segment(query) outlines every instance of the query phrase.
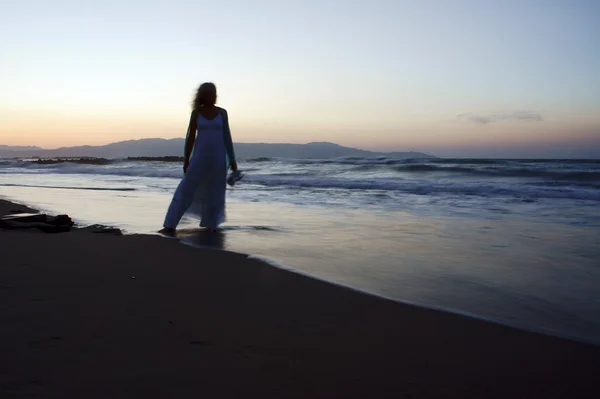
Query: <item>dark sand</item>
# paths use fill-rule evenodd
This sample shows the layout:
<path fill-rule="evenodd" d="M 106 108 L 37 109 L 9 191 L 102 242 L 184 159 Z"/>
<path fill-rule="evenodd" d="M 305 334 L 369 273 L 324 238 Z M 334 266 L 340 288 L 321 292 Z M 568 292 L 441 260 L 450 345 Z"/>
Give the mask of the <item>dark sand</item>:
<path fill-rule="evenodd" d="M 242 397 L 272 398 L 491 397 L 513 398 L 552 397 L 600 397 L 600 348 L 505 327 L 465 317 L 395 303 L 280 270 L 238 254 L 196 249 L 159 236 L 114 236 L 80 232 L 49 234 L 30 231 L 0 231 L 0 397 L 113 398 L 219 398 Z M 23 208 L 0 200 L 0 214 Z"/>

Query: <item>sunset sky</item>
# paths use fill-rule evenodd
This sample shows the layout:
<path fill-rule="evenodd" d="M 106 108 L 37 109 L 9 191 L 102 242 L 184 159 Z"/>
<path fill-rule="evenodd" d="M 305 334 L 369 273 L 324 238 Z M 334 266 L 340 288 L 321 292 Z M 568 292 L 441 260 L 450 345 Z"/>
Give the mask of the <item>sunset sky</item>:
<path fill-rule="evenodd" d="M 338 0 L 105 1 L 37 1 L 3 0 L 0 9 L 0 145 L 37 145 L 48 148 L 152 137 L 184 137 L 193 93 L 202 81 L 215 81 L 219 90 L 219 103 L 229 111 L 235 142 L 293 142 L 328 141 L 366 149 L 428 151 L 441 156 L 600 156 L 600 1 L 594 0 L 374 0 L 370 1 Z"/>

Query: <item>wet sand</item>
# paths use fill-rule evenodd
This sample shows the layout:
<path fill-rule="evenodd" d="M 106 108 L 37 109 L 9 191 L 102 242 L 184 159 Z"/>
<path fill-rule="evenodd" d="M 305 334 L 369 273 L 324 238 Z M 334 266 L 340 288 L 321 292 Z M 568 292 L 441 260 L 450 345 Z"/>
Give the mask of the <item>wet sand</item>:
<path fill-rule="evenodd" d="M 600 393 L 600 348 L 528 332 L 465 317 L 396 303 L 281 270 L 239 254 L 188 247 L 174 240 L 148 235 L 115 236 L 76 231 L 56 234 L 27 231 L 0 231 L 0 397 L 124 398 L 223 397 L 466 397 L 597 397 Z M 22 207 L 0 200 L 0 215 Z"/>

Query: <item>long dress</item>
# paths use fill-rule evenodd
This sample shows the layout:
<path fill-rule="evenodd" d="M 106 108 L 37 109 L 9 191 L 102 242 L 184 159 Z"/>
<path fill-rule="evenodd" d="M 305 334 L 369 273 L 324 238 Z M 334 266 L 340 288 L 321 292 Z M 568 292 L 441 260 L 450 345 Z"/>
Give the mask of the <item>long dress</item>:
<path fill-rule="evenodd" d="M 164 221 L 164 228 L 175 228 L 186 211 L 200 218 L 200 227 L 216 228 L 225 221 L 225 201 L 227 166 L 226 145 L 224 139 L 224 122 L 223 113 L 219 113 L 214 119 L 208 120 L 198 113 L 197 122 L 197 135 L 188 169 L 175 192 Z"/>

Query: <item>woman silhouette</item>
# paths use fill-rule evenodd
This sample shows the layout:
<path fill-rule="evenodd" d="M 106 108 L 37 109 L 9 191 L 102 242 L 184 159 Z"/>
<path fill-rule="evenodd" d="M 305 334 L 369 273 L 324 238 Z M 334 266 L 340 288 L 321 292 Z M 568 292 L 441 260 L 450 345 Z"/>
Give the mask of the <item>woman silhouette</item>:
<path fill-rule="evenodd" d="M 167 212 L 161 233 L 173 235 L 177 226 L 183 215 L 195 201 L 199 207 L 200 225 L 213 233 L 225 219 L 225 196 L 228 164 L 233 171 L 237 170 L 227 111 L 222 108 L 216 106 L 217 94 L 216 86 L 212 83 L 203 83 L 198 89 L 194 101 L 185 143 L 185 155 L 183 169 L 184 175 L 175 192 Z"/>

